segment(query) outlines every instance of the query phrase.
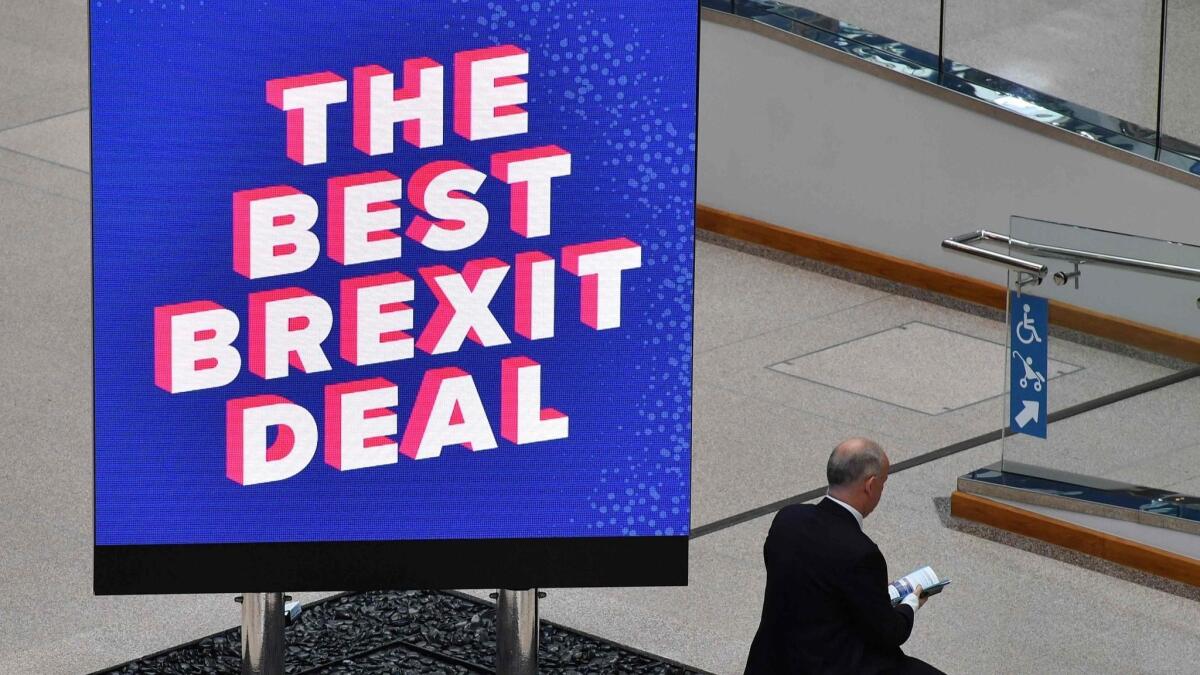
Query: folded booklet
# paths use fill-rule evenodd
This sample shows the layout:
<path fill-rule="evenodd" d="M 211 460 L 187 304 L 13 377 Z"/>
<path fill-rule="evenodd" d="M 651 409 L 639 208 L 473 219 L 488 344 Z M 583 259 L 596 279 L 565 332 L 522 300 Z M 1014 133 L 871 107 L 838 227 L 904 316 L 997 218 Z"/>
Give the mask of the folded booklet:
<path fill-rule="evenodd" d="M 923 595 L 932 595 L 940 591 L 949 581 L 941 581 L 930 566 L 925 566 L 891 583 L 888 587 L 888 592 L 893 606 L 897 605 L 906 596 L 914 591 L 916 585 L 920 585 L 923 590 Z"/>

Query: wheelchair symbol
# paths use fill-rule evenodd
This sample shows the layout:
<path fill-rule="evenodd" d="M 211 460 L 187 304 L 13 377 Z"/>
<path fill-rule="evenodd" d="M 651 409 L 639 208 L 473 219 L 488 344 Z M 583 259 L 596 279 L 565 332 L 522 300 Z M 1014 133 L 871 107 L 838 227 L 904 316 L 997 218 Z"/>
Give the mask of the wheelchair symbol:
<path fill-rule="evenodd" d="M 1023 344 L 1028 345 L 1034 342 L 1042 342 L 1042 338 L 1038 334 L 1034 325 L 1034 321 L 1029 317 L 1030 305 L 1024 303 L 1023 308 L 1023 320 L 1016 326 L 1015 330 L 1017 339 Z"/>
<path fill-rule="evenodd" d="M 1042 389 L 1045 381 L 1045 377 L 1033 368 L 1033 361 L 1032 357 L 1024 357 L 1018 352 L 1013 349 L 1012 354 L 1021 364 L 1024 368 L 1024 375 L 1019 381 L 1019 385 L 1022 389 L 1027 388 L 1030 382 L 1032 382 L 1034 390 L 1039 393 Z"/>

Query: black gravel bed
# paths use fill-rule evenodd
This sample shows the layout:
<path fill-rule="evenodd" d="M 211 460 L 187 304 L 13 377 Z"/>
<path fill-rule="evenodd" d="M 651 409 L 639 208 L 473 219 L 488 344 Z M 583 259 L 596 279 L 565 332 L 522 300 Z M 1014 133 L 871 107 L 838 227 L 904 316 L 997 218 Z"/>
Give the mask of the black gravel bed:
<path fill-rule="evenodd" d="M 496 641 L 494 605 L 469 596 L 441 591 L 377 591 L 337 595 L 305 607 L 298 620 L 285 629 L 287 675 L 384 675 L 418 673 L 470 674 L 495 672 Z M 539 672 L 565 675 L 601 673 L 649 673 L 674 675 L 703 672 L 564 627 L 543 621 L 540 628 Z M 94 675 L 203 675 L 240 673 L 240 628 L 234 628 L 103 671 Z"/>

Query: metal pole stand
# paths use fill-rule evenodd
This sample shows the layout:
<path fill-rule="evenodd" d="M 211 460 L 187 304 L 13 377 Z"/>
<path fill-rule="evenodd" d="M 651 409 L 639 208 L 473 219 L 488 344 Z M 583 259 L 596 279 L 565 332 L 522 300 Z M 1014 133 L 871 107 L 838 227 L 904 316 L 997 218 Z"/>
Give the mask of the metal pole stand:
<path fill-rule="evenodd" d="M 242 631 L 241 652 L 242 658 L 241 675 L 284 675 L 284 646 L 285 598 L 283 593 L 276 593 L 246 593 L 241 597 L 242 611 Z"/>
<path fill-rule="evenodd" d="M 502 675 L 536 675 L 538 670 L 539 627 L 538 610 L 538 589 L 518 590 L 500 589 L 498 593 L 497 616 L 497 674 Z"/>

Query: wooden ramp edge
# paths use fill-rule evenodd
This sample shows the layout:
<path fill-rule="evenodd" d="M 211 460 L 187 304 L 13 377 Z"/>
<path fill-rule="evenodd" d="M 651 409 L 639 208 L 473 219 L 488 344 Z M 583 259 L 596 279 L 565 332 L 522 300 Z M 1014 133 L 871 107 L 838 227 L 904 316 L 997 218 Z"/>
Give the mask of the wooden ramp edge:
<path fill-rule="evenodd" d="M 965 492 L 956 491 L 951 494 L 951 512 L 953 516 L 973 521 L 1064 547 L 1149 573 L 1195 586 L 1200 586 L 1200 561 L 1192 558 L 1057 519 Z"/>

